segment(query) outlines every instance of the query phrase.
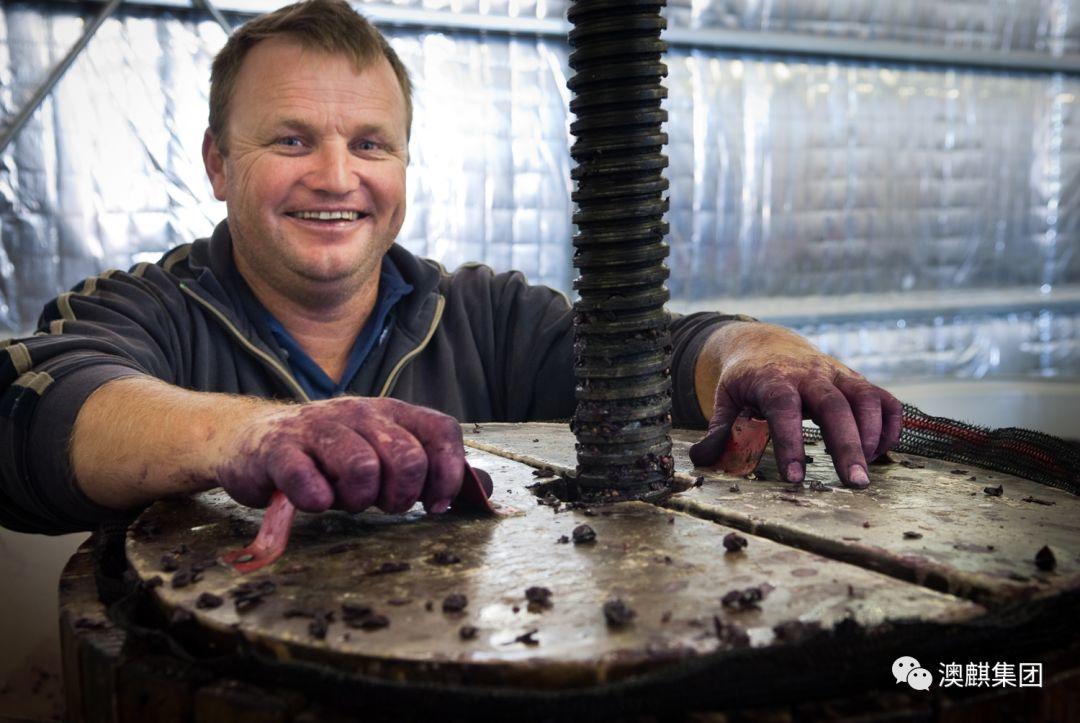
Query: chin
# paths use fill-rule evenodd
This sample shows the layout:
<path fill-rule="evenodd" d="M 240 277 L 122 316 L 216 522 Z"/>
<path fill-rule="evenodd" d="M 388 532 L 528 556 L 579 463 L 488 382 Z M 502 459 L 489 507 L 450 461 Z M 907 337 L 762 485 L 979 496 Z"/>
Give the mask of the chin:
<path fill-rule="evenodd" d="M 371 239 L 353 239 L 348 242 L 320 248 L 309 244 L 299 244 L 283 250 L 281 261 L 295 274 L 312 282 L 327 283 L 344 280 L 351 277 L 365 277 L 369 274 L 378 270 L 383 256 L 390 244 L 380 244 Z"/>
<path fill-rule="evenodd" d="M 300 267 L 295 269 L 295 273 L 308 281 L 322 284 L 340 282 L 346 280 L 357 275 L 356 268 L 317 266 L 309 265 Z"/>
<path fill-rule="evenodd" d="M 297 265 L 294 270 L 297 275 L 313 283 L 326 284 L 331 284 L 344 282 L 350 279 L 360 279 L 367 276 L 371 269 L 379 269 L 378 263 L 365 263 L 364 259 L 348 260 L 336 259 L 328 264 L 326 259 L 320 259 L 321 263 L 317 262 Z"/>

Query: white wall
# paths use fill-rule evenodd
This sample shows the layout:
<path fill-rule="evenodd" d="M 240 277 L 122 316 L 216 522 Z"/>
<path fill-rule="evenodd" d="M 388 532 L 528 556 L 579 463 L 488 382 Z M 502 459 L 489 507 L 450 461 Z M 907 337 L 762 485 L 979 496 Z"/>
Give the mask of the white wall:
<path fill-rule="evenodd" d="M 62 569 L 77 547 L 88 537 L 84 533 L 56 537 L 22 534 L 0 529 L 0 717 L 43 719 L 55 718 L 60 709 L 60 650 L 58 624 L 58 582 Z"/>

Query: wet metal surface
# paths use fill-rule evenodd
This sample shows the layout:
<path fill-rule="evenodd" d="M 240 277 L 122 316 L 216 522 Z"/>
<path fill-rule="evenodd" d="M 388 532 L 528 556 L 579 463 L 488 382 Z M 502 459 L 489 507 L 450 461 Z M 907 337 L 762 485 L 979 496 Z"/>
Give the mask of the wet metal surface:
<path fill-rule="evenodd" d="M 829 626 L 850 617 L 866 627 L 905 617 L 936 621 L 971 619 L 985 612 L 981 606 L 748 534 L 745 550 L 725 555 L 723 540 L 732 528 L 641 502 L 574 510 L 541 505 L 526 487 L 538 480 L 529 466 L 470 449 L 468 461 L 492 474 L 495 502 L 521 510 L 520 514 L 498 518 L 428 517 L 418 508 L 406 515 L 298 515 L 288 552 L 271 567 L 245 576 L 219 565 L 205 568 L 197 582 L 174 589 L 172 578 L 251 537 L 262 512 L 238 506 L 220 492 L 158 503 L 145 512 L 128 536 L 127 556 L 143 581 L 160 575 L 164 582 L 152 591 L 169 614 L 186 610 L 210 638 L 238 633 L 267 655 L 329 663 L 338 669 L 397 679 L 551 687 L 593 684 L 740 643 L 730 637 L 721 642 L 714 619 L 747 633 L 751 646 L 775 645 L 774 626 L 794 620 Z M 273 580 L 277 589 L 246 611 L 237 611 L 232 594 L 240 584 Z M 372 608 L 368 617 L 385 616 L 388 626 L 350 627 L 343 619 L 342 603 Z M 617 597 L 636 613 L 626 625 L 614 626 L 605 618 L 604 605 Z M 333 611 L 324 640 L 311 635 L 312 617 L 284 617 L 290 608 L 312 615 Z M 758 604 L 721 603 L 726 593 L 754 588 L 766 592 Z M 526 589 L 544 586 L 551 591 L 550 606 L 528 604 Z M 588 524 L 595 533 L 595 541 L 573 544 L 574 528 Z M 465 595 L 467 605 L 459 612 L 444 612 L 444 604 L 451 595 Z M 205 592 L 220 597 L 225 603 L 208 609 L 196 603 Z M 162 571 L 164 554 L 177 562 L 178 570 Z M 529 440 L 547 434 L 536 425 Z M 472 638 L 461 630 L 468 625 L 477 628 Z"/>
<path fill-rule="evenodd" d="M 702 433 L 678 429 L 673 433 L 676 474 L 684 480 L 704 476 L 704 483 L 669 499 L 668 506 L 806 549 L 991 605 L 1022 597 L 1045 594 L 1080 586 L 1080 498 L 1047 486 L 1007 475 L 915 456 L 895 454 L 896 464 L 870 466 L 871 487 L 861 492 L 842 488 L 821 443 L 805 448 L 812 458 L 801 490 L 779 480 L 770 448 L 762 458 L 763 480 L 739 478 L 692 467 L 686 450 Z M 501 449 L 531 464 L 572 467 L 572 436 L 564 425 L 530 425 L 489 425 L 484 425 L 480 434 L 465 434 L 466 444 Z M 1053 571 L 1040 570 L 1035 563 L 1036 553 L 1045 545 L 1052 549 L 1057 564 Z M 983 491 L 1001 485 L 1001 497 Z"/>

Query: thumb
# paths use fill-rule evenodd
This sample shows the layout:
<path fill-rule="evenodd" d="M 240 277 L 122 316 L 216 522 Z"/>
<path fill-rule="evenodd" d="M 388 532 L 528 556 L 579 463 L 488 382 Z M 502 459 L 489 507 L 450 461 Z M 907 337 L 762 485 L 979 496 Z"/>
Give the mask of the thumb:
<path fill-rule="evenodd" d="M 713 413 L 709 423 L 706 435 L 689 449 L 689 456 L 692 463 L 698 467 L 713 466 L 718 462 L 722 454 L 733 424 L 742 408 L 733 401 L 722 384 L 719 384 L 716 391 Z"/>

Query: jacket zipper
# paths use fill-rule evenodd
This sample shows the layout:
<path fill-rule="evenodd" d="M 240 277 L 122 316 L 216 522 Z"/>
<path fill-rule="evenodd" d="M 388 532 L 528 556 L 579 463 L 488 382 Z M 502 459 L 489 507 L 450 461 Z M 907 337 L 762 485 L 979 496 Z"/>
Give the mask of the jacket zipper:
<path fill-rule="evenodd" d="M 425 336 L 421 341 L 419 345 L 403 356 L 392 369 L 378 396 L 383 397 L 387 396 L 393 388 L 402 369 L 429 344 L 441 319 L 445 305 L 445 297 L 439 295 L 431 324 Z"/>
<path fill-rule="evenodd" d="M 182 291 L 195 300 L 200 306 L 209 311 L 244 348 L 274 371 L 286 384 L 302 402 L 310 402 L 311 400 L 296 380 L 281 363 L 251 343 L 221 311 L 199 296 L 185 284 L 181 282 L 180 287 Z"/>

